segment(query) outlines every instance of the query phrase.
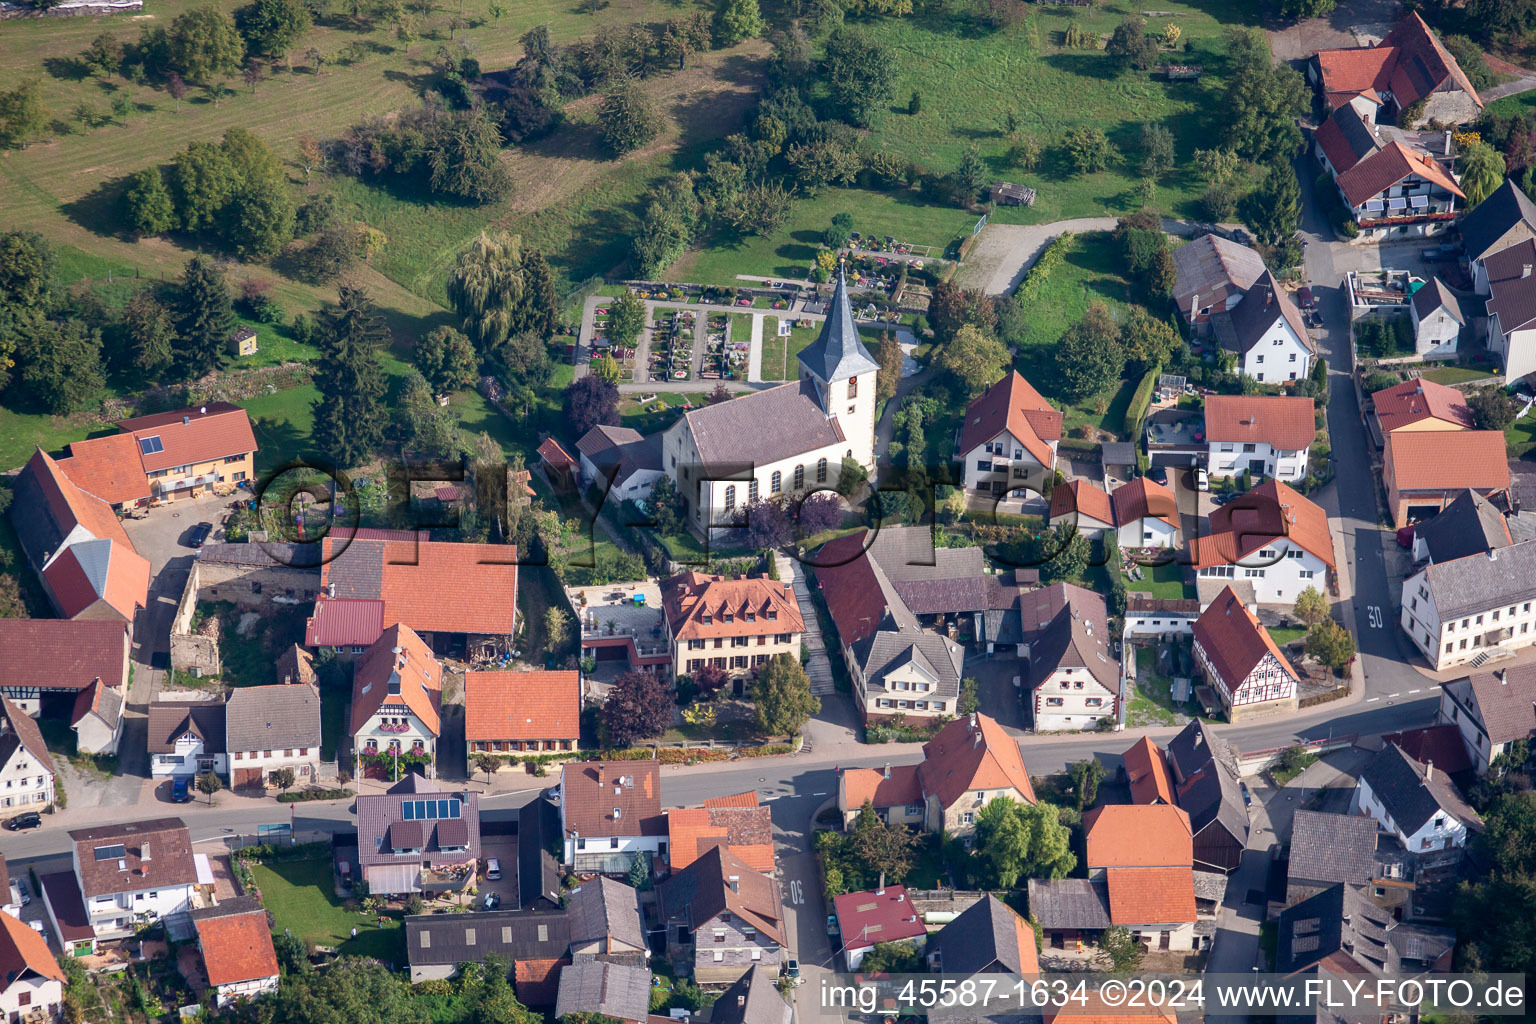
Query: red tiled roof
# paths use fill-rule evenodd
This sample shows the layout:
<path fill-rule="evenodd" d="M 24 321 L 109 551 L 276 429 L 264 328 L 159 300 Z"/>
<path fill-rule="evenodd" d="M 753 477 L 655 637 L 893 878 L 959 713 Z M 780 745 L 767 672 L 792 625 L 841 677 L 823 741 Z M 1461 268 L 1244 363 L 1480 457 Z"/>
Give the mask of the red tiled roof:
<path fill-rule="evenodd" d="M 465 678 L 465 740 L 472 742 L 479 740 L 578 740 L 580 730 L 580 682 L 577 670 L 547 671 L 470 671 Z"/>
<path fill-rule="evenodd" d="M 214 987 L 274 977 L 280 973 L 264 909 L 253 912 L 197 919 L 195 923 L 209 984 Z"/>
<path fill-rule="evenodd" d="M 876 808 L 922 804 L 922 791 L 918 776 L 918 764 L 889 766 L 890 778 L 885 778 L 885 769 L 859 768 L 843 770 L 839 780 L 843 805 L 852 810 L 861 808 L 866 801 Z"/>
<path fill-rule="evenodd" d="M 1091 520 L 1111 526 L 1115 525 L 1115 516 L 1109 494 L 1090 481 L 1078 478 L 1068 482 L 1056 484 L 1052 489 L 1049 517 L 1053 521 L 1076 514 L 1079 520 Z"/>
<path fill-rule="evenodd" d="M 1044 1017 L 1045 1024 L 1177 1024 L 1177 1016 L 1172 1010 L 1151 1008 L 1139 1009 L 1125 1009 L 1118 1005 L 1110 1008 L 1097 993 L 1089 992 L 1084 1003 L 1072 1002 L 1060 1009 L 1046 1009 Z"/>
<path fill-rule="evenodd" d="M 1349 143 L 1339 122 L 1339 117 L 1351 115 L 1335 113 L 1324 120 L 1314 133 L 1314 139 L 1336 174 L 1341 174 L 1355 166 L 1359 159 L 1354 149 Z M 1342 102 L 1335 106 L 1344 106 Z"/>
<path fill-rule="evenodd" d="M 1229 504 L 1216 509 L 1209 515 L 1209 534 L 1195 538 L 1194 564 L 1197 569 L 1215 565 L 1234 564 L 1282 537 L 1319 558 L 1330 567 L 1334 566 L 1334 554 L 1326 514 L 1320 507 L 1283 482 L 1271 479 Z"/>
<path fill-rule="evenodd" d="M 958 451 L 966 455 L 1006 431 L 1024 446 L 1039 463 L 1049 467 L 1052 463 L 1052 453 L 1049 442 L 1060 441 L 1063 417 L 1015 370 L 967 405 Z"/>
<path fill-rule="evenodd" d="M 661 818 L 659 762 L 654 761 L 566 763 L 562 771 L 561 792 L 564 826 L 568 833 L 590 838 L 651 834 L 646 828 L 665 830 L 665 823 Z M 614 816 L 615 807 L 619 810 L 618 820 Z"/>
<path fill-rule="evenodd" d="M 729 807 L 756 807 L 760 805 L 757 794 L 754 790 L 740 793 L 708 798 L 703 803 L 704 807 L 724 808 Z"/>
<path fill-rule="evenodd" d="M 1295 672 L 1288 660 L 1274 642 L 1267 630 L 1228 585 L 1197 619 L 1193 627 L 1194 639 L 1230 690 L 1236 690 L 1262 662 L 1266 655 L 1274 655 L 1283 670 L 1294 679 Z"/>
<path fill-rule="evenodd" d="M 52 761 L 37 721 L 23 711 L 5 696 L 0 695 L 0 718 L 21 745 L 25 749 L 50 773 L 55 772 Z M 4 867 L 4 857 L 0 854 L 0 868 Z M 5 876 L 0 871 L 0 884 L 4 884 L 3 880 Z"/>
<path fill-rule="evenodd" d="M 162 447 L 160 452 L 146 453 L 139 444 L 141 462 L 145 473 L 254 452 L 257 448 L 249 418 L 244 409 L 228 403 L 216 402 L 204 406 L 173 411 L 119 422 L 119 428 L 140 440 L 159 436 Z"/>
<path fill-rule="evenodd" d="M 1397 55 L 1393 47 L 1380 46 L 1376 47 L 1348 48 L 1318 51 L 1316 56 L 1322 75 L 1323 89 L 1328 92 L 1355 94 L 1387 88 L 1391 69 Z"/>
<path fill-rule="evenodd" d="M 842 645 L 849 646 L 877 631 L 886 614 L 886 599 L 876 576 L 872 559 L 867 555 L 867 547 L 873 540 L 868 530 L 828 541 L 815 556 L 813 566 L 817 581 Z"/>
<path fill-rule="evenodd" d="M 109 684 L 121 684 L 128 652 L 126 625 L 122 622 L 102 620 L 27 619 L 0 618 L 0 663 L 4 664 L 7 683 L 14 686 L 33 685 L 54 689 L 86 689 L 98 678 Z"/>
<path fill-rule="evenodd" d="M 400 623 L 386 629 L 357 663 L 354 671 L 351 733 L 356 734 L 372 716 L 389 706 L 399 706 L 403 712 L 407 709 L 435 735 L 439 735 L 442 680 L 442 668 L 428 647 L 414 631 Z M 398 694 L 390 694 L 391 684 L 398 675 Z M 393 650 L 400 647 L 398 656 Z"/>
<path fill-rule="evenodd" d="M 23 972 L 29 970 L 44 978 L 62 982 L 64 975 L 42 935 L 9 914 L 0 913 L 0 979 L 4 980 L 7 987 Z M 8 887 L 8 878 L 3 880 Z"/>
<path fill-rule="evenodd" d="M 1446 724 L 1382 735 L 1383 744 L 1396 744 L 1412 759 L 1421 763 L 1433 763 L 1436 769 L 1453 774 L 1471 770 L 1472 763 L 1458 725 Z M 1528 704 L 1524 710 L 1528 716 L 1531 710 Z"/>
<path fill-rule="evenodd" d="M 376 540 L 361 534 L 350 540 L 329 535 L 323 540 L 322 591 L 335 584 L 337 598 L 375 599 L 384 601 L 384 624 L 402 623 L 418 631 L 512 635 L 515 631 L 517 579 L 517 548 L 510 545 L 440 542 L 417 538 Z"/>
<path fill-rule="evenodd" d="M 34 475 L 49 507 L 50 512 L 59 525 L 61 536 L 67 535 L 75 525 L 83 526 L 92 536 L 122 544 L 132 551 L 133 547 L 111 507 L 104 501 L 85 492 L 61 471 L 56 461 L 39 448 L 28 462 L 28 467 Z"/>
<path fill-rule="evenodd" d="M 1149 738 L 1143 737 L 1122 755 L 1133 802 L 1137 804 L 1150 804 L 1160 801 L 1171 806 L 1176 803 L 1165 755 Z"/>
<path fill-rule="evenodd" d="M 1449 78 L 1480 107 L 1485 105 L 1464 71 L 1417 12 L 1409 11 L 1394 27 L 1382 41 L 1381 48 L 1395 48 L 1398 52 L 1390 83 L 1395 100 L 1401 106 L 1408 106 L 1432 92 Z"/>
<path fill-rule="evenodd" d="M 661 599 L 672 635 L 677 640 L 748 636 L 771 633 L 803 633 L 804 626 L 797 602 L 789 585 L 763 576 L 732 578 L 687 571 L 660 581 Z"/>
<path fill-rule="evenodd" d="M 552 436 L 541 443 L 537 450 L 542 459 L 553 468 L 560 469 L 566 469 L 575 466 L 576 462 Z"/>
<path fill-rule="evenodd" d="M 339 598 L 333 599 L 322 596 L 316 600 L 313 612 L 306 622 L 306 645 L 315 647 L 334 646 L 366 646 L 372 644 L 383 631 L 385 606 L 383 601 Z"/>
<path fill-rule="evenodd" d="M 714 846 L 725 845 L 730 853 L 759 872 L 770 873 L 776 868 L 770 808 L 755 805 L 749 806 L 707 806 L 695 808 L 675 808 L 666 812 L 669 865 L 673 871 L 682 870 Z"/>
<path fill-rule="evenodd" d="M 1114 525 L 1121 527 L 1146 517 L 1152 517 L 1167 523 L 1177 529 L 1180 525 L 1176 498 L 1172 490 L 1143 476 L 1118 487 L 1110 496 L 1114 513 Z"/>
<path fill-rule="evenodd" d="M 1084 815 L 1085 845 L 1085 866 L 1089 868 L 1190 866 L 1193 862 L 1193 844 L 1191 823 L 1187 812 L 1171 804 L 1112 804 L 1095 808 Z"/>
<path fill-rule="evenodd" d="M 517 999 L 526 1006 L 541 1007 L 552 1006 L 556 1001 L 560 969 L 571 962 L 569 957 L 558 959 L 515 960 L 514 965 L 514 985 Z"/>
<path fill-rule="evenodd" d="M 1111 868 L 1106 871 L 1111 923 L 1119 925 L 1171 924 L 1193 922 L 1197 920 L 1192 866 L 1182 867 L 1129 868 Z"/>
<path fill-rule="evenodd" d="M 141 460 L 137 439 L 131 434 L 120 433 L 68 444 L 69 457 L 58 460 L 59 468 L 82 489 L 113 505 L 150 497 L 151 493 Z"/>
<path fill-rule="evenodd" d="M 1205 400 L 1206 437 L 1209 442 L 1224 443 L 1267 443 L 1278 449 L 1295 451 L 1309 448 L 1316 434 L 1313 399 L 1299 396 L 1280 396 L 1210 395 Z"/>
<path fill-rule="evenodd" d="M 1376 414 L 1384 434 L 1426 419 L 1438 419 L 1469 430 L 1476 425 L 1462 391 L 1420 377 L 1373 393 Z"/>
<path fill-rule="evenodd" d="M 1017 743 L 993 718 L 977 713 L 950 721 L 923 747 L 924 761 L 917 767 L 924 795 L 938 797 L 943 807 L 949 808 L 968 791 L 979 789 L 995 790 L 1013 788 L 1018 790 L 1026 802 L 1035 804 L 1036 798 Z"/>
<path fill-rule="evenodd" d="M 43 573 L 64 616 L 74 618 L 101 601 L 106 603 L 126 621 L 132 622 L 137 608 L 146 607 L 151 572 L 148 561 L 125 545 L 99 540 L 73 544 L 64 550 L 45 568 Z M 104 588 L 99 594 L 82 558 L 88 561 L 105 557 Z"/>
<path fill-rule="evenodd" d="M 1411 175 L 1415 175 L 1439 186 L 1459 197 L 1465 198 L 1463 191 L 1442 165 L 1427 155 L 1414 151 L 1395 140 L 1379 150 L 1364 157 L 1349 170 L 1340 174 L 1336 180 L 1350 205 L 1357 207 Z"/>
<path fill-rule="evenodd" d="M 1506 437 L 1500 431 L 1466 430 L 1462 431 L 1414 431 L 1394 433 L 1387 435 L 1384 454 L 1390 479 L 1399 491 L 1476 489 L 1482 491 L 1509 487 L 1510 481 Z"/>
<path fill-rule="evenodd" d="M 904 940 L 927 934 L 925 925 L 906 895 L 905 886 L 888 884 L 882 892 L 866 891 L 841 894 L 834 898 L 834 909 L 845 948 L 852 950 L 867 948 L 882 943 Z"/>

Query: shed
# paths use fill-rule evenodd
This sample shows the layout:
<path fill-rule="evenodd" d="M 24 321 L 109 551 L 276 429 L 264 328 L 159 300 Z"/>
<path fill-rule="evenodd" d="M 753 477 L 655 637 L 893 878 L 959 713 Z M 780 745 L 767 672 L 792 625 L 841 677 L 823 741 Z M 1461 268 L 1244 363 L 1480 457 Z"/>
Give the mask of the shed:
<path fill-rule="evenodd" d="M 243 326 L 235 330 L 231 336 L 230 343 L 231 354 L 240 357 L 255 355 L 258 351 L 258 333 L 252 328 Z"/>
<path fill-rule="evenodd" d="M 1037 195 L 1033 188 L 1009 182 L 1001 182 L 991 185 L 989 189 L 991 201 L 999 205 L 1024 206 L 1032 206 Z"/>

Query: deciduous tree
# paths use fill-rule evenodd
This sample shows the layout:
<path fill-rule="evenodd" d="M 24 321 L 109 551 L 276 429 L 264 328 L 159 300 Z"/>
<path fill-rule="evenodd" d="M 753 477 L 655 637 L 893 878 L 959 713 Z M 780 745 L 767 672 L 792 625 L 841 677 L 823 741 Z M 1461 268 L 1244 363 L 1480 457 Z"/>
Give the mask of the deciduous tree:
<path fill-rule="evenodd" d="M 729 47 L 763 34 L 765 26 L 757 0 L 721 0 L 715 19 L 715 41 L 721 47 Z"/>
<path fill-rule="evenodd" d="M 1157 44 L 1146 35 L 1146 21 L 1138 16 L 1131 16 L 1123 19 L 1114 30 L 1106 45 L 1106 52 L 1117 58 L 1123 67 L 1147 70 L 1157 58 Z"/>
<path fill-rule="evenodd" d="M 665 122 L 652 100 L 631 76 L 619 76 L 608 88 L 599 109 L 599 128 L 605 142 L 614 153 L 621 156 L 647 144 L 660 134 Z"/>
<path fill-rule="evenodd" d="M 516 325 L 525 285 L 521 238 L 503 231 L 491 230 L 482 232 L 459 256 L 447 285 L 448 300 L 461 318 L 463 330 L 474 342 L 479 352 L 486 354 L 496 349 L 511 336 Z"/>
<path fill-rule="evenodd" d="M 208 84 L 219 74 L 231 74 L 239 69 L 246 55 L 245 44 L 230 16 L 212 5 L 193 8 L 177 16 L 170 24 L 165 37 L 165 56 L 170 68 L 189 81 L 200 84 Z"/>
<path fill-rule="evenodd" d="M 42 81 L 37 78 L 28 78 L 7 91 L 0 91 L 0 146 L 23 148 L 46 128 L 48 116 L 42 102 Z"/>
<path fill-rule="evenodd" d="M 1301 622 L 1310 627 L 1317 625 L 1328 619 L 1330 612 L 1328 601 L 1323 593 L 1313 586 L 1308 586 L 1299 593 L 1291 611 Z"/>
<path fill-rule="evenodd" d="M 473 345 L 463 333 L 449 326 L 441 325 L 430 331 L 418 341 L 413 352 L 414 362 L 436 394 L 446 394 L 473 386 L 477 376 L 478 360 Z"/>
<path fill-rule="evenodd" d="M 821 709 L 821 701 L 810 692 L 808 676 L 797 659 L 788 654 L 781 653 L 773 657 L 761 668 L 752 688 L 752 697 L 755 707 L 757 731 L 766 736 L 794 735 L 801 729 L 811 716 Z"/>
<path fill-rule="evenodd" d="M 616 385 L 591 374 L 575 380 L 567 389 L 565 396 L 565 415 L 574 433 L 579 437 L 598 424 L 618 426 L 618 391 Z"/>
<path fill-rule="evenodd" d="M 960 328 L 951 340 L 940 349 L 937 361 L 939 368 L 954 378 L 966 399 L 974 397 L 1001 378 L 1009 362 L 1008 353 L 997 339 L 969 323 Z"/>
<path fill-rule="evenodd" d="M 910 870 L 917 837 L 904 823 L 886 823 L 876 813 L 870 801 L 866 800 L 856 817 L 852 832 L 848 835 L 847 850 L 872 871 L 883 873 L 892 884 L 899 884 Z"/>
<path fill-rule="evenodd" d="M 281 59 L 313 26 L 313 17 L 309 7 L 301 0 L 256 0 L 237 12 L 236 21 L 250 51 Z"/>
<path fill-rule="evenodd" d="M 600 717 L 607 731 L 610 745 L 619 748 L 628 747 L 637 741 L 658 736 L 671 725 L 673 704 L 671 687 L 659 676 L 646 672 L 631 671 L 621 676 L 612 687 L 607 700 L 602 707 Z"/>
<path fill-rule="evenodd" d="M 1227 38 L 1229 67 L 1223 107 L 1229 147 L 1244 158 L 1263 163 L 1288 162 L 1303 142 L 1296 119 L 1306 111 L 1307 91 L 1301 74 L 1285 64 L 1275 65 L 1266 34 L 1256 29 L 1237 28 L 1230 31 Z"/>
<path fill-rule="evenodd" d="M 890 399 L 896 394 L 900 379 L 900 372 L 906 356 L 894 335 L 887 331 L 882 334 L 878 349 L 877 360 L 880 366 L 877 376 L 876 391 L 877 401 Z"/>
<path fill-rule="evenodd" d="M 1064 877 L 1076 866 L 1076 858 L 1070 849 L 1070 832 L 1061 822 L 1054 807 L 1046 803 L 1027 804 L 1003 795 L 990 801 L 976 814 L 973 858 L 985 866 L 987 876 L 998 889 L 1013 889 L 1021 878 L 1054 879 Z"/>
<path fill-rule="evenodd" d="M 1072 129 L 1066 133 L 1063 145 L 1066 156 L 1076 172 L 1080 174 L 1097 172 L 1107 169 L 1115 154 L 1113 147 L 1102 129 L 1094 125 L 1084 125 Z"/>
<path fill-rule="evenodd" d="M 502 142 L 499 125 L 485 108 L 452 111 L 438 120 L 428 140 L 425 155 L 431 190 L 482 204 L 502 199 L 511 189 L 511 180 L 500 160 Z"/>
<path fill-rule="evenodd" d="M 99 332 L 77 319 L 57 320 L 40 317 L 33 320 L 21 334 L 17 354 L 19 385 L 31 403 L 58 415 L 76 411 L 100 394 L 105 382 L 101 356 L 101 338 Z"/>
<path fill-rule="evenodd" d="M 1469 147 L 1461 158 L 1461 186 L 1466 195 L 1466 207 L 1473 208 L 1502 185 L 1506 171 L 1505 158 L 1486 143 L 1479 142 Z"/>
<path fill-rule="evenodd" d="M 891 101 L 897 70 L 896 56 L 888 46 L 862 30 L 842 26 L 835 30 L 827 40 L 822 63 L 822 77 L 829 91 L 833 107 L 845 119 L 856 125 L 868 125 L 873 113 Z"/>
<path fill-rule="evenodd" d="M 621 347 L 629 347 L 633 345 L 646 324 L 647 314 L 645 303 L 634 290 L 624 288 L 609 307 L 607 333 L 612 343 Z"/>
<path fill-rule="evenodd" d="M 1335 670 L 1342 670 L 1352 659 L 1356 652 L 1355 641 L 1348 631 L 1331 619 L 1327 619 L 1310 629 L 1306 637 L 1305 648 L 1307 655 Z"/>
<path fill-rule="evenodd" d="M 124 216 L 131 230 L 139 236 L 159 235 L 173 230 L 177 223 L 174 205 L 160 167 L 148 167 L 132 175 L 124 192 Z"/>
<path fill-rule="evenodd" d="M 1081 320 L 1064 334 L 1058 343 L 1055 355 L 1059 389 L 1064 397 L 1071 401 L 1080 401 L 1103 393 L 1119 379 L 1124 370 L 1125 356 L 1121 341 L 1121 333 L 1108 306 L 1097 301 L 1090 304 Z"/>

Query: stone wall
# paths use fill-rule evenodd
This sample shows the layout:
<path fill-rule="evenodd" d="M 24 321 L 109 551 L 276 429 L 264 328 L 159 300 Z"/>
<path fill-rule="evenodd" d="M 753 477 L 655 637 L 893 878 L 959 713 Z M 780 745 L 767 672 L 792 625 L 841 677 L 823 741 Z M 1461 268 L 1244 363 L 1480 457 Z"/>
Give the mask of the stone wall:
<path fill-rule="evenodd" d="M 219 674 L 222 669 L 217 636 L 217 622 L 212 623 L 212 631 L 193 631 L 192 622 L 196 610 L 201 566 L 194 560 L 191 567 L 171 625 L 169 645 L 171 671 L 207 676 Z"/>

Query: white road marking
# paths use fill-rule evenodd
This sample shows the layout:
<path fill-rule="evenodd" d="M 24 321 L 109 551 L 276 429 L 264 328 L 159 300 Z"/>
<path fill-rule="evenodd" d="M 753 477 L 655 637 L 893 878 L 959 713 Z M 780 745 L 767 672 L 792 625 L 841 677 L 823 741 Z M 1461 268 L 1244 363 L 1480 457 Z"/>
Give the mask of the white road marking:
<path fill-rule="evenodd" d="M 823 797 L 828 794 L 825 792 L 818 792 L 811 794 L 814 797 Z"/>
<path fill-rule="evenodd" d="M 1412 689 L 1414 690 L 1406 691 L 1410 694 L 1415 694 L 1421 691 L 1419 690 L 1421 689 Z"/>
<path fill-rule="evenodd" d="M 1386 695 L 1390 698 L 1395 698 L 1400 696 L 1400 692 L 1395 692 L 1388 695 Z"/>
<path fill-rule="evenodd" d="M 1382 698 L 1376 697 L 1366 698 L 1366 703 L 1377 702 Z"/>

